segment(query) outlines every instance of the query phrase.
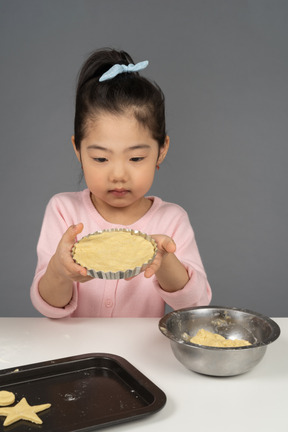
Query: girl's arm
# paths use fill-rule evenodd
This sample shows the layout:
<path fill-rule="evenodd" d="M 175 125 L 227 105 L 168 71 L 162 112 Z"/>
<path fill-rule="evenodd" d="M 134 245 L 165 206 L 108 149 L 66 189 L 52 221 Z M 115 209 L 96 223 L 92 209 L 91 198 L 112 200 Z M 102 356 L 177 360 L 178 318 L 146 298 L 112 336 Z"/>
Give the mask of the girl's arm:
<path fill-rule="evenodd" d="M 189 280 L 189 276 L 186 269 L 174 254 L 176 250 L 176 246 L 174 242 L 170 237 L 162 235 L 154 235 L 153 238 L 157 241 L 158 252 L 152 264 L 146 269 L 145 274 L 146 277 L 151 277 L 154 273 L 159 284 L 164 291 L 171 292 L 179 291 L 186 285 Z"/>

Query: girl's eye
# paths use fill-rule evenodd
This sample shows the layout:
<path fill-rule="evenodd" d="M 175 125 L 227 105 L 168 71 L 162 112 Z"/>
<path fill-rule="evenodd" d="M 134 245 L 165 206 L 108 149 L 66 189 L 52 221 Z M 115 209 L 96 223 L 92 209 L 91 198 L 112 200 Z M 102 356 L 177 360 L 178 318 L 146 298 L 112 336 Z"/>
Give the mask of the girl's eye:
<path fill-rule="evenodd" d="M 145 158 L 143 157 L 134 157 L 130 159 L 132 162 L 138 162 L 143 160 Z"/>
<path fill-rule="evenodd" d="M 103 163 L 107 161 L 107 159 L 105 158 L 93 158 L 93 160 L 97 161 L 95 162 Z"/>

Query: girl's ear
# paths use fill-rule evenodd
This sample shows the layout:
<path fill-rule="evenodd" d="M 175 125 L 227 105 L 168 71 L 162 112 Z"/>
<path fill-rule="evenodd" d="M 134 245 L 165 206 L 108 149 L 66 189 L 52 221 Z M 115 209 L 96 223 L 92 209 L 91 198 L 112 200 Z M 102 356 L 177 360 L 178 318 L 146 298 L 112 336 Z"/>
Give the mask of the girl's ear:
<path fill-rule="evenodd" d="M 170 140 L 169 136 L 167 134 L 165 140 L 164 144 L 160 149 L 158 158 L 157 163 L 158 165 L 162 163 L 165 158 L 169 148 Z"/>
<path fill-rule="evenodd" d="M 81 164 L 81 155 L 79 150 L 77 150 L 75 143 L 75 139 L 74 134 L 71 138 L 72 143 L 73 145 L 74 151 L 77 157 L 77 158 Z"/>

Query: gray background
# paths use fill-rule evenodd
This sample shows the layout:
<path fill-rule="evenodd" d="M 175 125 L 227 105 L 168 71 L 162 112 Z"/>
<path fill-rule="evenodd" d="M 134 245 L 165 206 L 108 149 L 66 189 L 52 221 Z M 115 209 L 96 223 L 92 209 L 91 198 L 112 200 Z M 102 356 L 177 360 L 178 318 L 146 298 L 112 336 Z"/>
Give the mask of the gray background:
<path fill-rule="evenodd" d="M 288 2 L 284 0 L 93 0 L 9 0 L 0 2 L 0 44 L 1 66 L 0 94 L 1 152 L 1 240 L 0 279 L 1 285 L 0 316 L 38 316 L 30 302 L 29 291 L 36 264 L 36 247 L 45 207 L 50 197 L 57 192 L 79 190 L 85 186 L 80 180 L 80 171 L 70 140 L 73 130 L 74 93 L 77 74 L 82 63 L 94 48 L 109 46 L 127 50 L 136 62 L 147 59 L 151 62 L 144 74 L 157 82 L 166 94 L 168 132 L 171 139 L 171 147 L 166 160 L 157 174 L 151 193 L 181 205 L 188 211 L 202 257 L 213 291 L 213 304 L 248 308 L 272 316 L 287 316 L 287 248 L 288 238 L 287 171 L 286 167 L 288 154 L 287 135 L 288 94 L 287 81 Z"/>

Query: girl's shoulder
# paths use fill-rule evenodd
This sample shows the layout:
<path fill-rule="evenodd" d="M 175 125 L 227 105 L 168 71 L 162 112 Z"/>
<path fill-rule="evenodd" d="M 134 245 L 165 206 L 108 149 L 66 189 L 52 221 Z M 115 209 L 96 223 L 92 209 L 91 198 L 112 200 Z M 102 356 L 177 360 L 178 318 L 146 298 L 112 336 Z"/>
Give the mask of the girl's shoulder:
<path fill-rule="evenodd" d="M 56 204 L 56 203 L 61 205 L 70 204 L 77 204 L 86 200 L 89 199 L 89 193 L 88 189 L 83 189 L 85 190 L 74 192 L 61 192 L 54 195 L 50 198 L 49 204 Z"/>
<path fill-rule="evenodd" d="M 164 201 L 158 197 L 154 196 L 149 198 L 153 200 L 153 204 L 150 209 L 144 222 L 151 224 L 156 224 L 167 228 L 169 227 L 178 226 L 182 224 L 186 225 L 190 223 L 188 214 L 184 208 L 179 205 L 175 203 Z"/>
<path fill-rule="evenodd" d="M 162 199 L 156 196 L 152 196 L 154 197 L 148 197 L 153 200 L 153 204 L 151 208 L 152 211 L 164 213 L 174 214 L 183 215 L 187 215 L 187 213 L 185 209 L 179 205 L 178 204 L 162 200 Z"/>
<path fill-rule="evenodd" d="M 62 214 L 79 214 L 80 209 L 85 209 L 89 208 L 90 200 L 89 189 L 83 189 L 85 190 L 74 192 L 64 192 L 58 193 L 51 197 L 47 205 L 47 209 L 46 210 Z"/>
<path fill-rule="evenodd" d="M 145 232 L 151 233 L 160 232 L 170 236 L 173 236 L 180 226 L 182 230 L 189 229 L 190 231 L 191 226 L 188 214 L 180 205 L 171 202 L 165 201 L 158 197 L 153 196 L 148 198 L 154 201 L 150 209 L 141 221 L 138 221 L 139 229 L 141 228 Z"/>

